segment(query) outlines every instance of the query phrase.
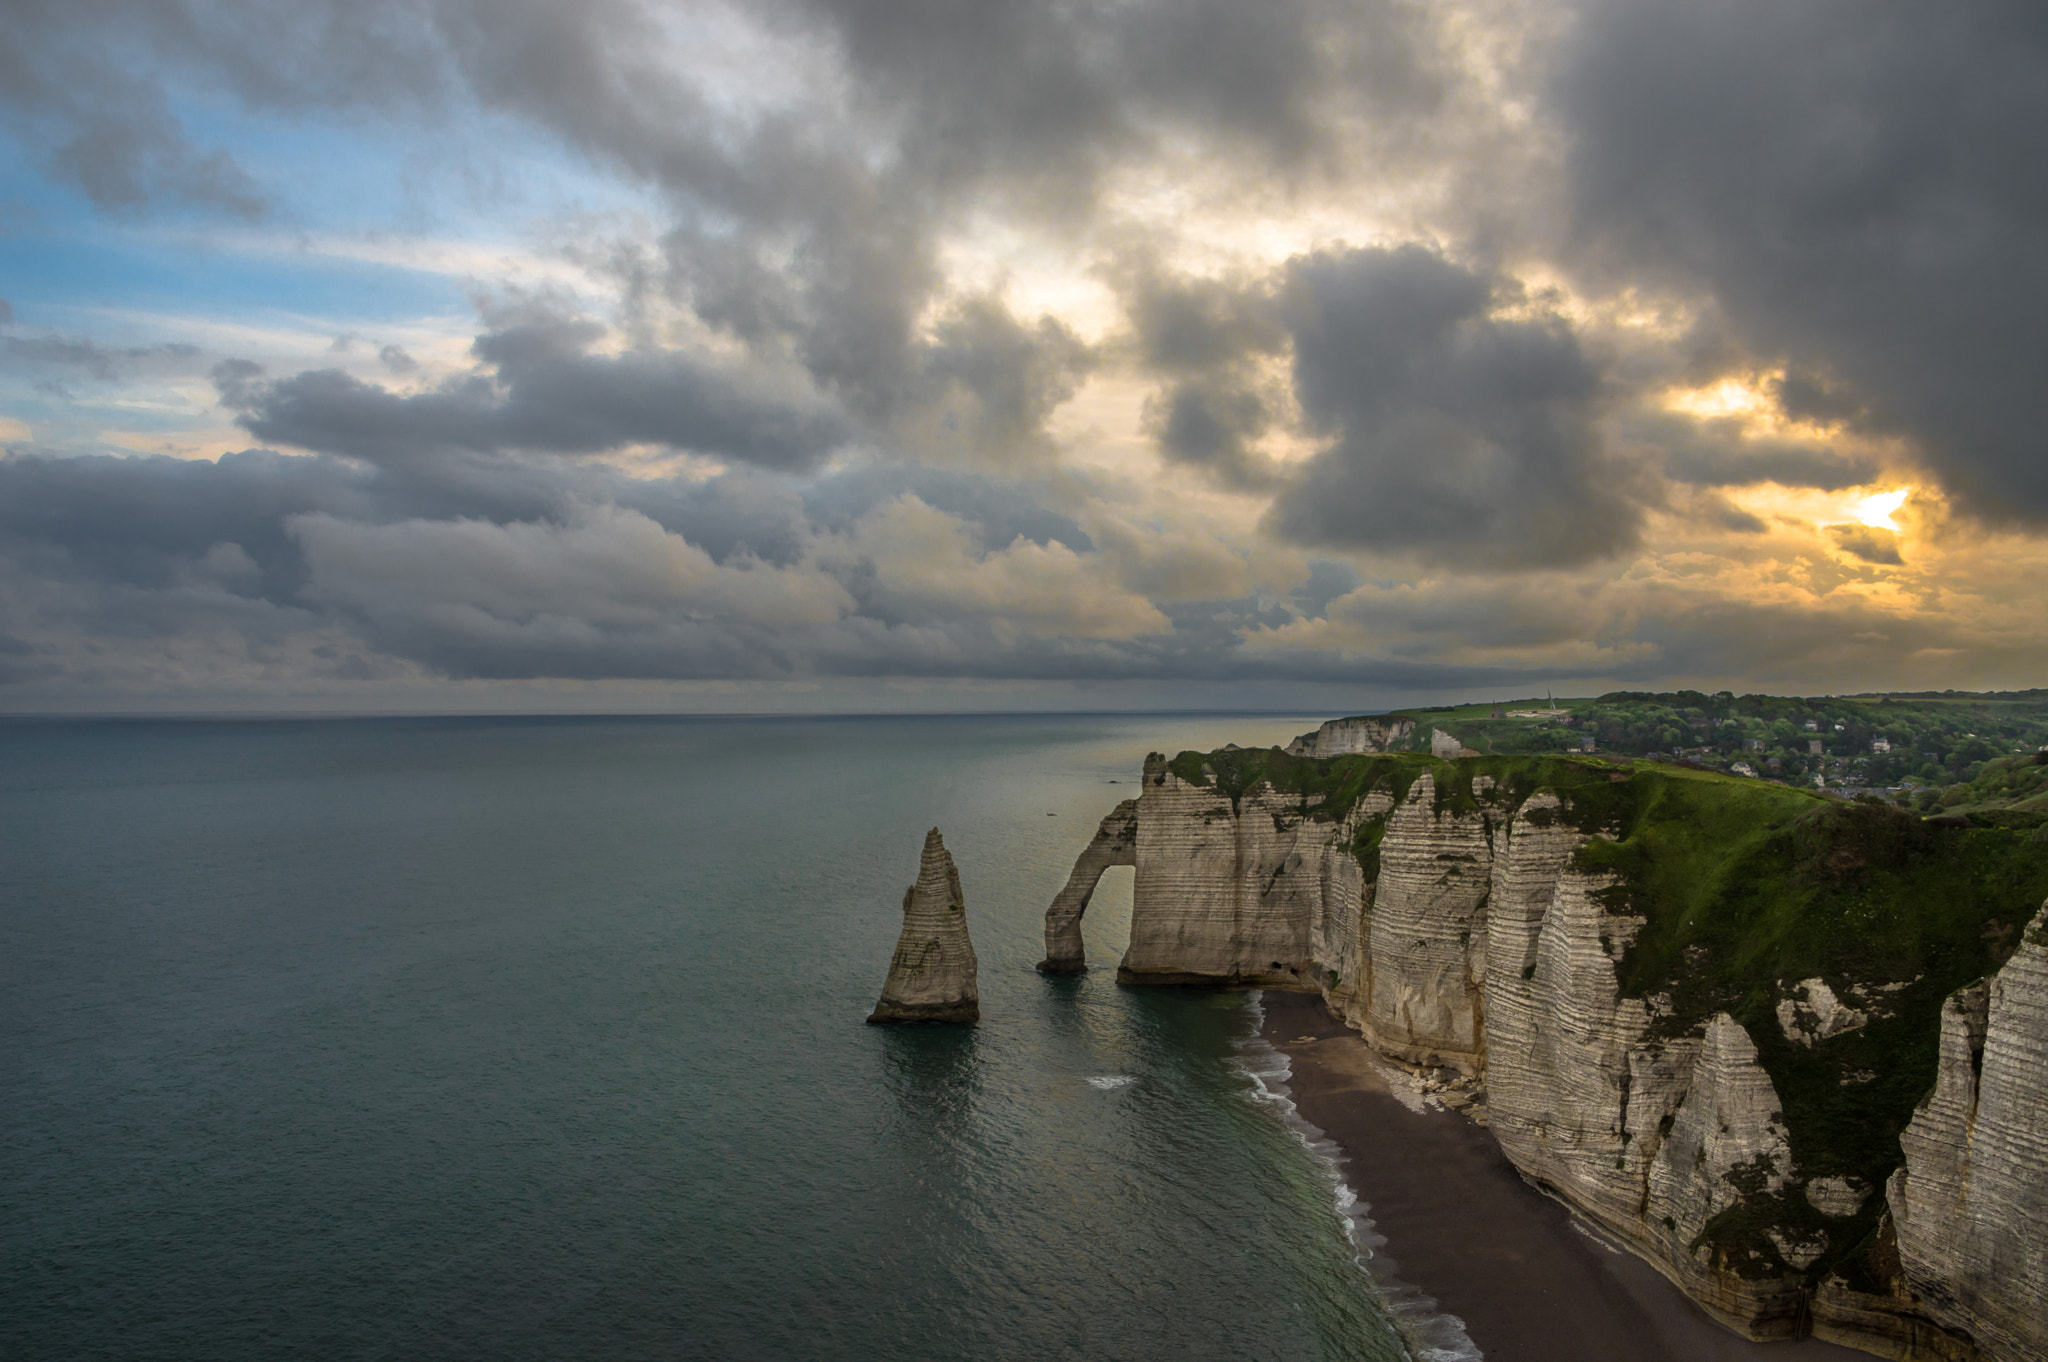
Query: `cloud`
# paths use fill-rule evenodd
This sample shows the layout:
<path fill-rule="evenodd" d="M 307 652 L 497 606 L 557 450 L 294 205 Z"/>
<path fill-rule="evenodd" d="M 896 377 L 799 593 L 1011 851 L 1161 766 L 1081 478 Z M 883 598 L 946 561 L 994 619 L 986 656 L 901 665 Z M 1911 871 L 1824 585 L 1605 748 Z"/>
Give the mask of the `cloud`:
<path fill-rule="evenodd" d="M 109 347 L 87 339 L 46 334 L 37 336 L 0 335 L 0 359 L 25 371 L 74 371 L 98 382 L 112 383 L 146 370 L 190 368 L 202 355 L 198 347 L 181 342 L 137 347 Z"/>
<path fill-rule="evenodd" d="M 223 403 L 240 410 L 239 424 L 261 440 L 388 463 L 401 463 L 452 450 L 493 453 L 512 449 L 590 455 L 644 442 L 776 468 L 812 467 L 854 435 L 851 423 L 838 408 L 795 377 L 721 363 L 707 356 L 676 350 L 645 350 L 605 356 L 588 351 L 602 329 L 586 323 L 555 319 L 518 323 L 478 337 L 474 354 L 491 372 L 475 371 L 418 394 L 401 394 L 363 382 L 341 370 L 315 370 L 272 381 L 261 380 L 245 361 L 216 370 Z"/>
<path fill-rule="evenodd" d="M 1634 470 L 1608 451 L 1598 425 L 1603 399 L 1601 374 L 1561 316 L 1502 319 L 1492 311 L 1501 282 L 1420 245 L 1316 253 L 1292 263 L 1282 305 L 1293 338 L 1295 392 L 1310 427 L 1329 441 L 1274 504 L 1268 521 L 1276 532 L 1307 545 L 1409 553 L 1429 562 L 1500 568 L 1564 566 L 1605 558 L 1635 544 L 1642 512 L 1632 493 Z"/>
<path fill-rule="evenodd" d="M 1865 562 L 1897 566 L 1903 563 L 1899 548 L 1900 536 L 1892 531 L 1859 525 L 1842 524 L 1828 527 L 1828 534 L 1840 549 Z"/>
<path fill-rule="evenodd" d="M 1566 235 L 1560 252 L 1610 287 L 1654 287 L 1706 293 L 1741 346 L 1764 362 L 1790 363 L 1796 375 L 1780 393 L 1792 411 L 1903 432 L 1965 510 L 1992 522 L 2048 525 L 2048 468 L 2038 434 L 2048 422 L 2048 392 L 2038 380 L 2038 357 L 2048 350 L 2048 187 L 2027 169 L 2048 161 L 2048 37 L 2038 6 L 2019 0 L 1954 8 L 1855 5 L 1842 0 L 1787 6 L 1763 0 L 1602 0 L 1584 7 L 1552 60 L 1547 100 L 1565 147 Z"/>
<path fill-rule="evenodd" d="M 157 251 L 199 217 L 268 215 L 333 241 L 332 205 L 270 170 L 299 135 L 407 161 L 405 211 L 432 221 L 458 165 L 468 212 L 577 203 L 549 225 L 561 295 L 484 301 L 466 360 L 444 322 L 312 316 L 296 351 L 4 332 L 9 426 L 81 447 L 124 439 L 130 406 L 216 450 L 240 430 L 269 446 L 208 463 L 0 458 L 0 675 L 55 688 L 93 677 L 798 677 L 1281 678 L 1419 685 L 1805 671 L 1866 685 L 1911 656 L 2040 662 L 2034 527 L 2048 525 L 2037 359 L 2048 350 L 2048 192 L 2029 171 L 2048 150 L 2048 43 L 2032 9 L 1992 2 L 1949 11 L 1636 0 L 1517 7 L 1404 0 L 1039 0 L 945 7 L 872 0 L 666 7 L 641 0 L 322 0 L 266 9 L 201 0 L 31 0 L 0 34 L 0 125 L 32 166 Z M 1862 489 L 1912 484 L 1916 514 L 1898 537 L 1830 523 Z M 110 387 L 89 437 L 46 415 L 83 382 Z M 1718 416 L 1681 400 L 1722 385 L 1752 404 Z M 210 368 L 223 409 L 194 417 L 191 376 Z"/>
<path fill-rule="evenodd" d="M 973 537 L 959 521 L 909 495 L 870 511 L 845 540 L 823 551 L 841 561 L 867 613 L 889 624 L 933 625 L 957 619 L 985 621 L 1034 636 L 1085 639 L 1123 638 L 1167 630 L 1169 621 L 1147 598 L 1121 588 L 1094 563 L 1061 543 L 1036 544 L 1021 536 L 994 551 L 978 551 Z"/>
<path fill-rule="evenodd" d="M 1188 382 L 1177 385 L 1148 405 L 1147 420 L 1160 451 L 1170 462 L 1206 469 L 1224 485 L 1247 490 L 1268 490 L 1280 482 L 1277 470 L 1255 445 L 1275 425 L 1268 401 L 1255 391 L 1228 383 L 1214 384 Z"/>

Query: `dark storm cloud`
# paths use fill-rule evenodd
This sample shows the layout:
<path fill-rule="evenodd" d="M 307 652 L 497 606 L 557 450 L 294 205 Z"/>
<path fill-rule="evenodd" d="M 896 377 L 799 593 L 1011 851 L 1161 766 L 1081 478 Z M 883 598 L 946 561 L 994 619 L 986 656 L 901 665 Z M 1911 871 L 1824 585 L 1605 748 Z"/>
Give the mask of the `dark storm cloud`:
<path fill-rule="evenodd" d="M 1276 486 L 1280 479 L 1270 460 L 1259 454 L 1254 444 L 1275 424 L 1267 402 L 1258 392 L 1227 383 L 1189 382 L 1174 386 L 1148 406 L 1148 422 L 1161 453 L 1172 462 L 1205 469 L 1225 485 L 1248 490 L 1265 490 Z"/>
<path fill-rule="evenodd" d="M 1709 291 L 1742 344 L 1761 360 L 1789 362 L 1798 376 L 1781 395 L 1800 414 L 1854 419 L 1907 433 L 1934 471 L 1968 509 L 1988 519 L 2048 524 L 2048 385 L 2040 381 L 2041 356 L 2048 353 L 2048 133 L 2048 10 L 2032 0 L 1935 5 L 1824 0 L 1787 6 L 1768 0 L 1602 0 L 1586 7 L 1557 58 L 1550 97 L 1566 138 L 1571 240 L 1588 273 L 1617 284 L 1653 279 Z"/>
<path fill-rule="evenodd" d="M 1077 204 L 1111 156 L 1146 149 L 1162 128 L 1180 126 L 1220 134 L 1222 145 L 1257 156 L 1266 167 L 1289 166 L 1334 148 L 1329 114 L 1335 102 L 1361 102 L 1389 122 L 1425 114 L 1443 98 L 1445 82 L 1415 8 L 1381 1 L 1283 0 L 1251 10 L 1224 0 L 1077 5 L 1035 0 L 1012 4 L 939 6 L 896 0 L 810 0 L 800 8 L 822 18 L 838 36 L 867 100 L 894 115 L 913 160 L 941 182 L 981 178 L 995 171 Z"/>
<path fill-rule="evenodd" d="M 403 463 L 454 449 L 487 453 L 516 449 L 568 454 L 596 453 L 645 442 L 778 468 L 809 468 L 854 434 L 850 423 L 834 405 L 798 385 L 670 349 L 595 356 L 586 349 L 602 332 L 589 324 L 552 320 L 517 324 L 479 337 L 473 351 L 493 371 L 457 377 L 428 392 L 404 395 L 362 382 L 339 370 L 318 370 L 266 383 L 243 362 L 224 365 L 215 374 L 224 404 L 240 409 L 239 423 L 262 440 L 386 463 Z"/>
<path fill-rule="evenodd" d="M 1312 429 L 1330 440 L 1275 503 L 1269 519 L 1275 531 L 1305 544 L 1411 552 L 1431 561 L 1481 567 L 1565 566 L 1603 558 L 1634 543 L 1643 513 L 1631 496 L 1632 470 L 1607 452 L 1596 424 L 1603 400 L 1601 377 L 1566 323 L 1553 316 L 1508 321 L 1490 315 L 1498 282 L 1420 246 L 1320 253 L 1294 262 L 1282 297 L 1293 337 L 1295 394 Z"/>
<path fill-rule="evenodd" d="M 1169 276 L 1140 259 L 1113 273 L 1133 327 L 1136 362 L 1168 381 L 1147 403 L 1146 424 L 1161 455 L 1173 463 L 1201 469 L 1225 486 L 1250 491 L 1269 490 L 1280 481 L 1271 460 L 1257 450 L 1257 442 L 1278 423 L 1273 394 L 1261 390 L 1255 362 L 1286 351 L 1289 337 L 1279 317 L 1271 280 L 1237 281 Z"/>

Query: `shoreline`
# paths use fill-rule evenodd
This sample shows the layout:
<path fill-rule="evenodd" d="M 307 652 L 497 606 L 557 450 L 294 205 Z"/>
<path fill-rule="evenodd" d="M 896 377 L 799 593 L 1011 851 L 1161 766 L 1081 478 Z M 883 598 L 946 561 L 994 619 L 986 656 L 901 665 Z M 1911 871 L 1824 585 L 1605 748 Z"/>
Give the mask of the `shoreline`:
<path fill-rule="evenodd" d="M 1473 1346 L 1492 1362 L 1851 1362 L 1872 1354 L 1812 1339 L 1755 1344 L 1722 1327 L 1657 1270 L 1580 1221 L 1567 1207 L 1526 1184 L 1487 1131 L 1466 1117 L 1396 1088 L 1395 1070 L 1312 995 L 1267 991 L 1258 1035 L 1288 1060 L 1290 1099 L 1301 1118 L 1319 1129 L 1336 1151 L 1340 1179 L 1361 1202 L 1400 1284 L 1434 1300 L 1436 1312 L 1460 1321 Z"/>

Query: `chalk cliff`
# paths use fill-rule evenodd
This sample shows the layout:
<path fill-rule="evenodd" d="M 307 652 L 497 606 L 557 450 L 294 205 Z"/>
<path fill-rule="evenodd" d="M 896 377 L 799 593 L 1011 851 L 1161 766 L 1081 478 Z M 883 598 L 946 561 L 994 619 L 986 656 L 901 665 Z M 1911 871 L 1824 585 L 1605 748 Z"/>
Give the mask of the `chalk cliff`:
<path fill-rule="evenodd" d="M 2026 930 L 2020 948 L 1994 977 L 1951 995 L 1942 1009 L 1939 1075 L 1901 1139 L 1905 1160 L 1886 1188 L 1897 1232 L 1898 1253 L 1912 1289 L 1939 1322 L 1977 1338 L 1994 1357 L 2048 1357 L 2048 907 Z"/>
<path fill-rule="evenodd" d="M 1290 755 L 1324 758 L 1363 753 L 1380 753 L 1390 750 L 1393 744 L 1408 737 L 1415 729 L 1415 721 L 1404 718 L 1351 718 L 1328 721 L 1313 732 L 1299 736 L 1285 749 Z"/>
<path fill-rule="evenodd" d="M 978 1020 L 977 960 L 969 938 L 960 877 L 936 827 L 929 831 L 922 852 L 918 880 L 904 893 L 904 920 L 880 1000 L 867 1020 L 872 1023 L 919 1022 L 974 1022 Z"/>
<path fill-rule="evenodd" d="M 1135 865 L 1131 942 L 1118 973 L 1123 983 L 1249 985 L 1316 992 L 1390 1058 L 1476 1077 L 1484 1094 L 1474 1109 L 1518 1168 L 1659 1268 L 1730 1327 L 1757 1339 L 1814 1333 L 1895 1357 L 2048 1359 L 2048 910 L 2017 940 L 1998 929 L 2019 886 L 2048 886 L 2048 852 L 2002 831 L 1929 829 L 1895 811 L 1835 804 L 1783 787 L 1578 758 L 1441 759 L 1373 750 L 1328 759 L 1308 734 L 1287 750 L 1149 757 L 1141 795 L 1107 817 L 1047 920 L 1048 959 L 1080 968 L 1079 916 L 1103 866 Z M 1989 984 L 1942 1001 L 1960 983 L 2003 962 Z"/>

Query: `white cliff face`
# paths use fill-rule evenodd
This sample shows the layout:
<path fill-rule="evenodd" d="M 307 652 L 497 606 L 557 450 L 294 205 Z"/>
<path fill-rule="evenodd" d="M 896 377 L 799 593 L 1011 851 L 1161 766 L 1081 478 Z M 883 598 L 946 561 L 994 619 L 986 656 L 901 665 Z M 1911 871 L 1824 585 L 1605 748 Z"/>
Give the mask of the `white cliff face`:
<path fill-rule="evenodd" d="M 1906 1159 L 1886 1189 L 1901 1258 L 1910 1287 L 1937 1321 L 1972 1338 L 1989 1358 L 2048 1359 L 2048 1080 L 2048 905 L 2024 932 L 2020 948 L 1989 982 L 1959 991 L 1943 1005 L 1938 1080 L 1899 1141 Z"/>
<path fill-rule="evenodd" d="M 1558 798 L 1540 793 L 1519 810 L 1494 861 L 1494 891 L 1489 910 L 1485 1069 L 1489 1126 L 1518 1169 L 1603 1225 L 1739 1331 L 1761 1338 L 1792 1332 L 1798 1301 L 1796 1283 L 1778 1279 L 1751 1280 L 1716 1261 L 1710 1248 L 1691 1248 L 1708 1221 L 1743 1197 L 1746 1190 L 1779 1192 L 1790 1162 L 1777 1096 L 1743 1027 L 1722 1013 L 1696 1033 L 1659 1039 L 1651 1002 L 1621 997 L 1615 964 L 1641 926 L 1641 918 L 1609 912 L 1599 897 L 1613 879 L 1575 869 L 1572 856 L 1587 837 L 1557 821 Z"/>
<path fill-rule="evenodd" d="M 978 962 L 968 936 L 961 880 L 937 828 L 930 829 L 921 854 L 919 879 L 906 891 L 903 906 L 904 920 L 882 993 L 869 1022 L 973 1022 L 978 1020 Z"/>
<path fill-rule="evenodd" d="M 1711 1019 L 1700 1042 L 1684 1098 L 1673 1115 L 1670 1131 L 1657 1150 L 1649 1174 L 1647 1207 L 1653 1226 L 1668 1215 L 1666 1251 L 1675 1275 L 1696 1299 L 1754 1337 L 1788 1336 L 1797 1326 L 1800 1280 L 1789 1273 L 1753 1275 L 1758 1265 L 1744 1260 L 1728 1261 L 1710 1243 L 1690 1247 L 1711 1220 L 1743 1200 L 1784 1194 L 1789 1184 L 1793 1161 L 1779 1097 L 1747 1031 L 1724 1012 Z M 1828 1245 L 1825 1238 L 1811 1240 L 1774 1229 L 1766 1234 L 1786 1268 L 1796 1271 L 1812 1263 Z"/>
<path fill-rule="evenodd" d="M 1148 760 L 1138 809 L 1131 941 L 1118 974 L 1126 982 L 1179 983 L 1201 981 L 1312 988 L 1318 981 L 1313 940 L 1321 909 L 1323 851 L 1338 829 L 1304 816 L 1298 803 L 1263 786 L 1234 805 L 1228 795 L 1212 786 L 1191 785 L 1173 774 L 1162 757 Z"/>
<path fill-rule="evenodd" d="M 1518 804 L 1482 774 L 1472 778 L 1472 798 L 1440 798 L 1436 771 L 1423 771 L 1397 803 L 1382 786 L 1336 817 L 1318 817 L 1321 796 L 1286 793 L 1261 780 L 1233 798 L 1214 783 L 1187 783 L 1157 757 L 1147 762 L 1142 797 L 1107 818 L 1048 917 L 1049 954 L 1073 907 L 1128 836 L 1136 869 L 1131 945 L 1118 976 L 1124 982 L 1246 984 L 1317 992 L 1386 1055 L 1418 1065 L 1448 1065 L 1484 1080 L 1483 1115 L 1511 1162 L 1664 1272 L 1730 1327 L 1755 1339 L 1818 1334 L 1894 1356 L 1963 1360 L 1979 1356 L 2047 1361 L 2048 1166 L 2048 907 L 1993 984 L 1951 1000 L 1944 1024 L 1940 1083 L 1905 1134 L 1906 1163 L 1889 1190 L 1900 1258 L 1915 1293 L 1863 1294 L 1835 1275 L 1812 1287 L 1807 1271 L 1828 1247 L 1828 1234 L 1798 1227 L 1870 1213 L 1875 1187 L 1841 1176 L 1807 1179 L 1795 1163 L 1780 1096 L 1745 1026 L 1724 1011 L 1688 1027 L 1674 1023 L 1668 997 L 1623 998 L 1618 966 L 1643 926 L 1609 874 L 1583 868 L 1580 852 L 1600 832 L 1579 831 L 1567 798 L 1542 790 Z M 1810 1047 L 1864 1025 L 1912 981 L 1853 984 L 1853 1006 L 1816 977 L 1792 985 L 1774 1020 L 1789 1039 Z"/>
<path fill-rule="evenodd" d="M 1326 722 L 1314 732 L 1297 737 L 1285 750 L 1291 755 L 1321 759 L 1345 755 L 1379 753 L 1389 750 L 1391 744 L 1409 736 L 1415 727 L 1414 720 L 1397 718 L 1387 719 L 1351 718 Z"/>
<path fill-rule="evenodd" d="M 1111 867 L 1136 865 L 1137 799 L 1123 801 L 1101 821 L 1096 834 L 1077 861 L 1066 884 L 1047 913 L 1045 922 L 1046 956 L 1036 968 L 1047 974 L 1079 973 L 1087 969 L 1080 923 L 1102 874 Z"/>
<path fill-rule="evenodd" d="M 1483 982 L 1487 952 L 1486 903 L 1490 886 L 1489 826 L 1484 813 L 1438 810 L 1434 777 L 1426 772 L 1412 786 L 1406 800 L 1386 815 L 1386 831 L 1380 846 L 1379 873 L 1365 933 L 1363 969 L 1349 1014 L 1381 1051 L 1412 1062 L 1449 1065 L 1469 1074 L 1483 1069 Z"/>

